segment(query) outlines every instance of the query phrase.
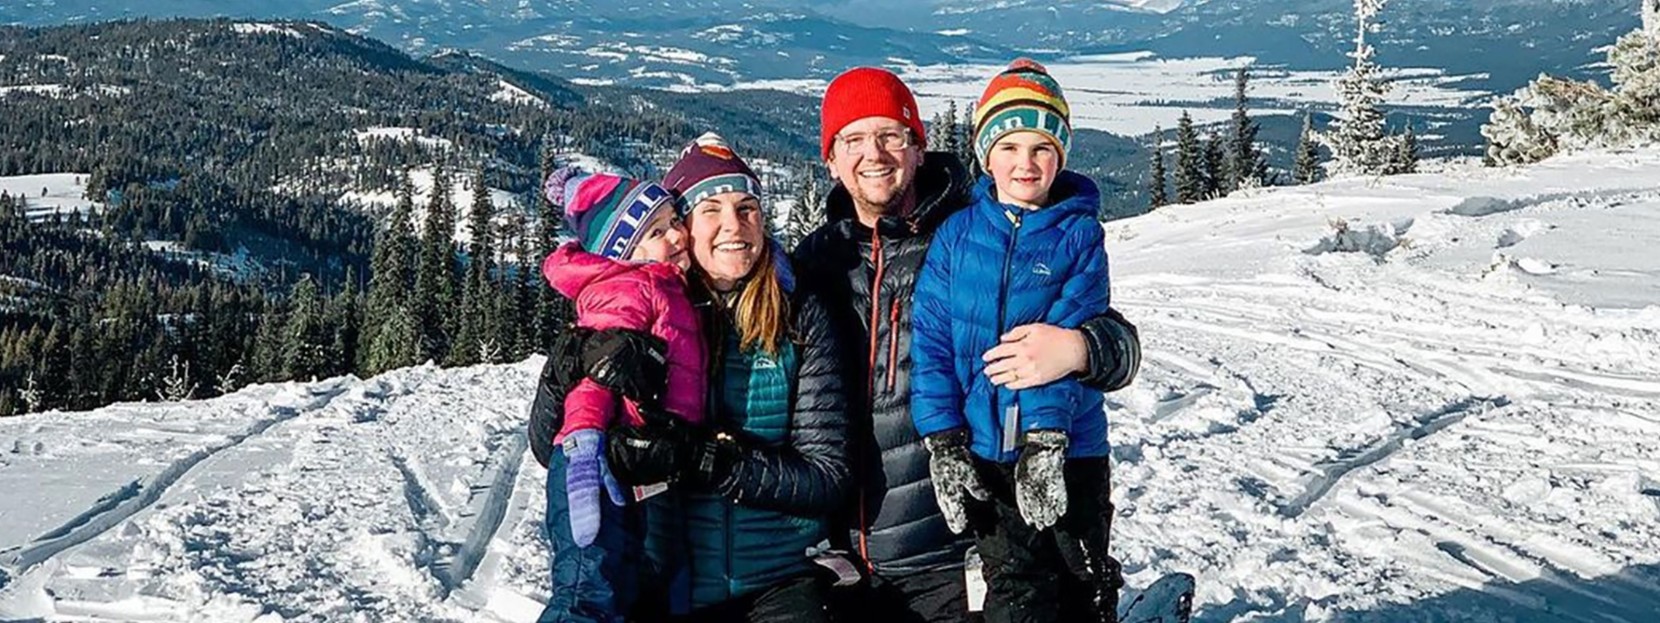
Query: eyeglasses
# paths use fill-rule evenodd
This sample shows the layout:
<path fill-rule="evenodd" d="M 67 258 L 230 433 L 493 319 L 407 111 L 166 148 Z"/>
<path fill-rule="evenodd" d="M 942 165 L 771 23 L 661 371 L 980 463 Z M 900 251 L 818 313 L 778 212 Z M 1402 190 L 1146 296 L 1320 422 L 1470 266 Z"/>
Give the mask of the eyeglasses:
<path fill-rule="evenodd" d="M 836 139 L 840 154 L 848 154 L 864 151 L 867 146 L 875 145 L 879 150 L 892 152 L 901 150 L 912 145 L 912 137 L 910 131 L 900 130 L 885 130 L 873 134 L 865 133 L 846 135 L 837 135 Z"/>

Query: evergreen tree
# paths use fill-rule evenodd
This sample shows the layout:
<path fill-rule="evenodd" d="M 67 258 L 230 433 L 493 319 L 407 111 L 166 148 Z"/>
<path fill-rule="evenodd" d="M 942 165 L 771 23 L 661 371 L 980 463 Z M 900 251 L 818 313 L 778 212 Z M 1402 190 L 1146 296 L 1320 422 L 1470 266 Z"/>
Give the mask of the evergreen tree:
<path fill-rule="evenodd" d="M 824 222 L 825 199 L 822 184 L 814 167 L 809 165 L 796 168 L 795 177 L 797 181 L 794 205 L 787 216 L 786 237 L 781 242 L 788 249 L 794 249 L 808 235 Z"/>
<path fill-rule="evenodd" d="M 1163 136 L 1161 127 L 1156 127 L 1153 135 L 1151 172 L 1149 184 L 1150 207 L 1154 209 L 1161 207 L 1169 203 L 1169 198 L 1166 186 L 1167 174 L 1162 147 Z"/>
<path fill-rule="evenodd" d="M 466 274 L 457 339 L 449 355 L 449 362 L 455 365 L 468 365 L 487 360 L 481 353 L 491 349 L 491 344 L 499 348 L 499 327 L 494 322 L 499 316 L 495 286 L 491 277 L 494 258 L 493 225 L 494 210 L 482 167 L 475 179 L 469 222 L 468 270 Z"/>
<path fill-rule="evenodd" d="M 1405 174 L 1416 173 L 1420 156 L 1417 138 L 1412 125 L 1408 123 L 1398 142 L 1399 148 L 1391 174 Z"/>
<path fill-rule="evenodd" d="M 348 267 L 344 281 L 344 287 L 332 300 L 328 322 L 333 334 L 329 360 L 326 366 L 326 375 L 335 376 L 355 372 L 357 368 L 356 363 L 359 359 L 359 350 L 361 319 L 361 303 L 355 271 Z"/>
<path fill-rule="evenodd" d="M 573 304 L 549 286 L 537 279 L 538 302 L 535 315 L 536 339 L 536 348 L 539 352 L 551 345 L 558 332 L 568 322 L 574 321 L 575 316 Z M 564 219 L 561 210 L 553 205 L 542 192 L 537 192 L 536 204 L 539 208 L 541 226 L 537 233 L 535 252 L 529 264 L 538 267 L 540 259 L 555 249 L 560 232 L 564 227 Z M 557 167 L 553 150 L 544 142 L 539 182 L 547 179 Z"/>
<path fill-rule="evenodd" d="M 535 280 L 536 271 L 530 268 L 535 255 L 527 229 L 527 224 L 524 212 L 515 211 L 510 213 L 504 224 L 501 234 L 503 256 L 499 273 L 502 283 L 499 288 L 506 307 L 503 324 L 504 341 L 511 338 L 507 356 L 507 361 L 518 361 L 536 351 L 534 318 L 536 299 Z"/>
<path fill-rule="evenodd" d="M 1320 172 L 1318 146 L 1318 142 L 1313 128 L 1312 113 L 1305 113 L 1298 145 L 1296 149 L 1293 179 L 1296 184 L 1308 184 L 1318 181 Z"/>
<path fill-rule="evenodd" d="M 1203 163 L 1204 197 L 1208 199 L 1222 197 L 1228 194 L 1227 181 L 1230 174 L 1228 170 L 1224 144 L 1225 140 L 1221 135 L 1212 134 L 1204 141 L 1203 152 Z"/>
<path fill-rule="evenodd" d="M 961 154 L 964 147 L 962 134 L 958 128 L 959 110 L 955 100 L 949 100 L 947 110 L 944 115 L 944 121 L 942 130 L 943 140 L 938 150 L 954 154 Z"/>
<path fill-rule="evenodd" d="M 1261 187 L 1267 180 L 1267 161 L 1257 144 L 1258 124 L 1248 116 L 1247 99 L 1249 75 L 1248 68 L 1242 67 L 1236 72 L 1235 87 L 1235 109 L 1232 119 L 1232 131 L 1229 141 L 1229 171 L 1231 175 L 1226 190 Z"/>
<path fill-rule="evenodd" d="M 362 338 L 367 347 L 360 350 L 363 360 L 360 366 L 365 377 L 376 375 L 390 369 L 414 365 L 419 355 L 419 335 L 415 333 L 399 333 L 399 326 L 392 322 L 394 316 L 411 317 L 412 303 L 409 298 L 409 289 L 413 282 L 410 266 L 414 260 L 414 238 L 410 219 L 413 208 L 413 190 L 406 173 L 399 188 L 399 198 L 384 229 L 378 234 L 373 254 L 368 299 Z"/>
<path fill-rule="evenodd" d="M 433 187 L 421 239 L 420 263 L 415 277 L 414 300 L 417 322 L 420 329 L 421 358 L 446 362 L 451 346 L 450 341 L 457 303 L 454 236 L 454 209 L 450 196 L 448 172 L 441 166 L 435 171 Z"/>
<path fill-rule="evenodd" d="M 1184 111 L 1178 123 L 1177 134 L 1177 164 L 1174 176 L 1177 203 L 1184 204 L 1195 203 L 1203 199 L 1206 191 L 1203 170 L 1204 155 L 1190 115 Z"/>
<path fill-rule="evenodd" d="M 295 284 L 290 292 L 288 321 L 283 333 L 284 341 L 282 351 L 284 377 L 289 380 L 306 381 L 324 376 L 328 372 L 327 350 L 332 341 L 326 326 L 326 315 L 318 286 L 309 274 L 304 274 Z"/>
<path fill-rule="evenodd" d="M 963 108 L 961 121 L 953 125 L 958 133 L 958 143 L 959 147 L 957 155 L 969 173 L 971 180 L 978 178 L 981 172 L 974 140 L 975 125 L 974 120 L 975 106 L 972 104 Z"/>
<path fill-rule="evenodd" d="M 931 151 L 943 150 L 946 143 L 946 136 L 953 129 L 946 121 L 946 117 L 943 112 L 937 112 L 930 118 L 926 128 L 925 149 Z"/>
<path fill-rule="evenodd" d="M 1376 51 L 1366 40 L 1367 33 L 1376 31 L 1375 18 L 1387 0 L 1355 0 L 1355 13 L 1357 28 L 1354 51 L 1349 54 L 1355 64 L 1335 82 L 1340 100 L 1340 113 L 1326 139 L 1333 156 L 1330 166 L 1332 175 L 1380 175 L 1386 173 L 1398 149 L 1384 131 L 1384 116 L 1380 108 L 1388 87 L 1374 58 Z"/>

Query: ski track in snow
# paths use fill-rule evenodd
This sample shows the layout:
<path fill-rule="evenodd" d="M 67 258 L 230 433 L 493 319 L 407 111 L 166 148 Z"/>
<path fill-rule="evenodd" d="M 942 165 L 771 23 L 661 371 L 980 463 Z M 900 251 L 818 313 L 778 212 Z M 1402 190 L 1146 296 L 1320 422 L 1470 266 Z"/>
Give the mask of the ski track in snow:
<path fill-rule="evenodd" d="M 1172 270 L 1181 248 L 1165 239 L 1148 240 L 1130 227 L 1108 245 L 1117 261 L 1160 265 L 1156 274 L 1115 267 L 1114 304 L 1139 325 L 1146 352 L 1138 385 L 1110 398 L 1118 511 L 1113 543 L 1135 586 L 1171 571 L 1191 571 L 1199 577 L 1198 621 L 1524 621 L 1649 622 L 1660 614 L 1660 570 L 1652 545 L 1660 538 L 1660 458 L 1660 342 L 1656 316 L 1567 305 L 1502 272 L 1498 254 L 1557 236 L 1555 218 L 1660 201 L 1660 183 L 1515 196 L 1478 194 L 1419 202 L 1416 216 L 1369 215 L 1369 222 L 1394 218 L 1396 235 L 1418 241 L 1383 250 L 1260 260 L 1242 254 L 1203 262 L 1267 265 L 1260 271 Z M 1199 210 L 1227 211 L 1229 200 L 1144 217 L 1199 224 Z M 1229 221 L 1270 218 L 1236 207 Z M 1148 260 L 1147 249 L 1171 257 Z M 1215 236 L 1195 226 L 1194 237 Z"/>
<path fill-rule="evenodd" d="M 329 390 L 258 421 L 245 433 L 195 453 L 88 512 L 10 556 L 22 560 L 7 571 L 17 592 L 33 587 L 43 575 L 52 593 L 49 610 L 29 612 L 0 595 L 0 619 L 22 616 L 77 620 L 170 620 L 187 611 L 204 620 L 252 620 L 264 615 L 299 621 L 479 620 L 476 608 L 491 606 L 501 621 L 535 617 L 526 597 L 503 602 L 487 588 L 469 592 L 469 585 L 493 550 L 510 549 L 497 541 L 510 514 L 516 523 L 533 502 L 519 500 L 520 466 L 527 455 L 521 428 L 526 400 L 499 400 L 500 396 L 529 397 L 534 360 L 515 367 L 485 366 L 454 371 L 418 366 L 365 381 L 345 377 L 321 385 Z"/>
<path fill-rule="evenodd" d="M 1569 157 L 1527 169 L 1479 169 L 1258 191 L 1107 224 L 1115 303 L 1140 329 L 1145 351 L 1141 376 L 1132 387 L 1108 396 L 1114 464 L 1114 548 L 1134 588 L 1177 570 L 1196 575 L 1195 621 L 1568 621 L 1578 623 L 1651 623 L 1660 609 L 1660 263 L 1652 255 L 1660 224 L 1660 149 Z M 422 365 L 367 380 L 260 386 L 223 398 L 182 405 L 120 405 L 86 414 L 40 414 L 0 422 L 0 485 L 26 484 L 40 517 L 0 508 L 0 619 L 270 621 L 520 621 L 534 619 L 549 594 L 544 472 L 525 453 L 524 416 L 540 358 L 517 364 L 442 370 Z"/>

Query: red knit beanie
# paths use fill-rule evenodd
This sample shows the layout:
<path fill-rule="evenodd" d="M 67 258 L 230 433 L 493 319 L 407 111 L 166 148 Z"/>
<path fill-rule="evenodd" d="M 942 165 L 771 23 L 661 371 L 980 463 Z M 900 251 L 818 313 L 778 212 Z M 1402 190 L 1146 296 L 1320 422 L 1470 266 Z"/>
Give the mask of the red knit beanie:
<path fill-rule="evenodd" d="M 834 79 L 827 88 L 821 107 L 821 155 L 828 160 L 835 135 L 850 123 L 866 117 L 887 117 L 905 124 L 914 133 L 913 140 L 919 142 L 925 140 L 926 134 L 913 93 L 895 74 L 883 69 L 871 67 L 860 67 L 846 71 Z"/>

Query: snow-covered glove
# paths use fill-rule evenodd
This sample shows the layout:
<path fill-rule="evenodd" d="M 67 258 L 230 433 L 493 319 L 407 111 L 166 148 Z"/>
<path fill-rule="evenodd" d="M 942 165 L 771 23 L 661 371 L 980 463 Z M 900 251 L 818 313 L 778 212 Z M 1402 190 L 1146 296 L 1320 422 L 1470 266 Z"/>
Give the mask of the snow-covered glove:
<path fill-rule="evenodd" d="M 566 490 L 569 519 L 573 541 L 580 547 L 589 547 L 597 537 L 602 515 L 600 491 L 602 485 L 613 503 L 622 507 L 626 499 L 623 490 L 611 475 L 604 456 L 604 433 L 595 429 L 582 429 L 568 434 L 561 443 L 567 460 L 566 477 Z"/>
<path fill-rule="evenodd" d="M 1033 430 L 1023 434 L 1021 454 L 1015 469 L 1015 488 L 1017 505 L 1024 520 L 1035 529 L 1041 530 L 1054 525 L 1066 512 L 1068 504 L 1063 466 L 1069 439 L 1065 430 Z"/>
<path fill-rule="evenodd" d="M 983 501 L 991 500 L 991 493 L 982 482 L 974 468 L 968 449 L 969 433 L 963 429 L 954 429 L 931 434 L 924 439 L 924 443 L 930 454 L 929 471 L 936 495 L 936 501 L 952 533 L 961 534 L 968 527 L 968 497 Z"/>

